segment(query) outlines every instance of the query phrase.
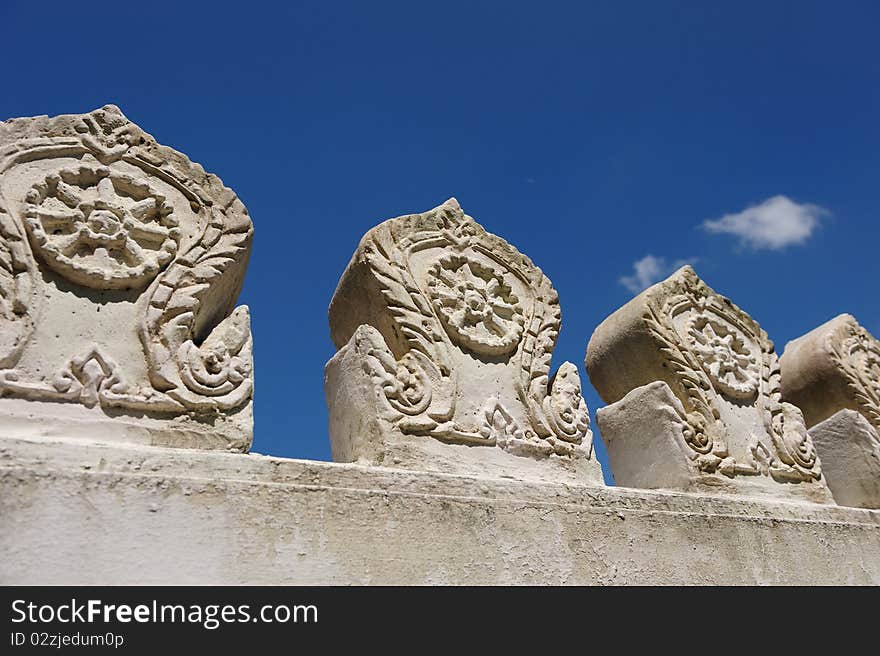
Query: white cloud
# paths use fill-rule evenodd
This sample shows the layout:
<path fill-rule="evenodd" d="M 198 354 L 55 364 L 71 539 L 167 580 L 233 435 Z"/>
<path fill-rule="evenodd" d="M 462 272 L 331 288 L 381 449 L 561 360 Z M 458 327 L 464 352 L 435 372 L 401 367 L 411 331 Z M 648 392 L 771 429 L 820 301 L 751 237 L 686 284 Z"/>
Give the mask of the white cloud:
<path fill-rule="evenodd" d="M 804 243 L 813 233 L 818 226 L 822 217 L 830 213 L 823 208 L 810 204 L 799 204 L 781 194 L 768 199 L 759 204 L 747 208 L 741 212 L 724 216 L 716 220 L 707 220 L 702 223 L 703 228 L 712 233 L 724 233 L 737 236 L 742 244 L 751 248 L 777 250 L 791 245 Z"/>
<path fill-rule="evenodd" d="M 698 258 L 682 259 L 677 260 L 669 264 L 665 258 L 649 254 L 633 263 L 633 274 L 619 278 L 620 283 L 633 293 L 637 294 L 654 283 L 666 278 L 679 268 L 687 264 L 694 264 Z"/>

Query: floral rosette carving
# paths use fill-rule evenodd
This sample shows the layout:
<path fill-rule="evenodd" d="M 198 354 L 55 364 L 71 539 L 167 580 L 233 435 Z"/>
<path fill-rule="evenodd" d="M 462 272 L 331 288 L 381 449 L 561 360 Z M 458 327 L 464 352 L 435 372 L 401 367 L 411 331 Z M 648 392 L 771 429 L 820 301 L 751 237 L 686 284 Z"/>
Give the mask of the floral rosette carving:
<path fill-rule="evenodd" d="M 502 274 L 493 268 L 459 255 L 450 255 L 433 264 L 428 271 L 428 293 L 441 320 L 447 330 L 459 344 L 475 352 L 495 356 L 506 355 L 517 347 L 523 332 L 524 317 L 516 296 Z"/>
<path fill-rule="evenodd" d="M 50 174 L 27 193 L 26 225 L 35 249 L 51 268 L 76 284 L 105 289 L 114 289 L 144 286 L 173 258 L 178 246 L 180 231 L 171 205 L 145 181 L 126 174 L 112 173 L 107 166 L 81 166 L 77 168 L 67 168 Z"/>
<path fill-rule="evenodd" d="M 689 323 L 687 334 L 713 385 L 723 393 L 731 397 L 746 399 L 753 397 L 758 388 L 758 383 L 760 374 L 757 356 L 753 351 L 748 338 L 732 325 L 719 319 L 698 313 Z"/>

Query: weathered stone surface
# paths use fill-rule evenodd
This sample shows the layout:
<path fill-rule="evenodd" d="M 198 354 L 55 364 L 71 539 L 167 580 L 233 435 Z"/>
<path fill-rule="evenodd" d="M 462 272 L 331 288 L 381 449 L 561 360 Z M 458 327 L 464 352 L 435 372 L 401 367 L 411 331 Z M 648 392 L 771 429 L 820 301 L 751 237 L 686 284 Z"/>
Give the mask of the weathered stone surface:
<path fill-rule="evenodd" d="M 0 584 L 539 584 L 801 584 L 880 584 L 880 512 L 839 506 L 571 484 L 527 482 L 216 452 L 92 445 L 81 441 L 0 439 Z"/>
<path fill-rule="evenodd" d="M 693 459 L 693 451 L 684 437 L 685 424 L 681 418 L 686 414 L 682 405 L 665 382 L 658 381 L 635 388 L 616 403 L 598 410 L 597 414 L 609 459 L 609 464 L 618 485 L 641 488 L 689 489 L 695 480 L 700 481 L 699 470 Z M 713 490 L 719 488 L 717 484 L 708 489 Z"/>
<path fill-rule="evenodd" d="M 485 231 L 452 200 L 428 212 L 390 219 L 366 233 L 339 283 L 329 309 L 331 335 L 338 352 L 325 367 L 325 391 L 330 414 L 330 437 L 334 460 L 474 474 L 602 482 L 601 471 L 592 453 L 592 432 L 576 366 L 564 362 L 551 381 L 550 363 L 561 321 L 558 297 L 547 277 L 527 258 L 502 239 Z"/>
<path fill-rule="evenodd" d="M 880 508 L 880 440 L 876 431 L 863 416 L 853 410 L 843 409 L 812 427 L 809 432 L 817 451 L 823 459 L 823 471 L 835 501 L 841 505 L 866 508 Z"/>
<path fill-rule="evenodd" d="M 880 508 L 880 377 L 880 343 L 872 336 L 849 314 L 842 314 L 788 344 L 780 361 L 781 366 L 783 398 L 801 407 L 825 470 L 829 486 L 837 502 L 846 505 Z"/>
<path fill-rule="evenodd" d="M 771 341 L 757 323 L 733 303 L 711 290 L 688 265 L 645 291 L 607 318 L 595 331 L 587 348 L 586 365 L 592 383 L 609 406 L 598 411 L 597 420 L 608 449 L 615 480 L 618 485 L 780 496 L 830 503 L 831 497 L 822 476 L 820 464 L 799 410 L 780 399 L 778 360 Z"/>
<path fill-rule="evenodd" d="M 132 124 L 114 105 L 85 114 L 12 119 L 0 124 L 0 398 L 0 426 L 13 435 L 81 434 L 90 438 L 154 444 L 247 450 L 252 440 L 252 343 L 247 306 L 234 307 L 247 264 L 253 228 L 244 206 L 220 180 Z"/>

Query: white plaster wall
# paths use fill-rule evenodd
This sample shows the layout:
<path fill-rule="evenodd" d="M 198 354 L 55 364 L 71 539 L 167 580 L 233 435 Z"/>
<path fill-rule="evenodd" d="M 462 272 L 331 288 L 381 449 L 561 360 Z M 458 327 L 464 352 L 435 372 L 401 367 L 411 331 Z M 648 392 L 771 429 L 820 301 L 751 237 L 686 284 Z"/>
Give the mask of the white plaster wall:
<path fill-rule="evenodd" d="M 801 503 L 707 497 L 678 493 L 484 479 L 245 455 L 147 447 L 129 448 L 72 441 L 0 438 L 0 584 L 121 584 L 125 583 L 230 584 L 880 584 L 880 511 Z"/>

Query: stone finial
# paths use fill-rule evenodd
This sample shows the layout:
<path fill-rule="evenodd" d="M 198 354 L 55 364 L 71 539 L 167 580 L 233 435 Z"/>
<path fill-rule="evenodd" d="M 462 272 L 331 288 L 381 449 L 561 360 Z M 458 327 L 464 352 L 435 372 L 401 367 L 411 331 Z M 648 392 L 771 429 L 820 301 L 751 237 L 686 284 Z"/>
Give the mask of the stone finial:
<path fill-rule="evenodd" d="M 325 367 L 325 390 L 330 413 L 330 436 L 333 459 L 419 469 L 601 482 L 601 471 L 592 453 L 592 432 L 576 366 L 565 362 L 551 380 L 550 364 L 561 321 L 558 297 L 548 278 L 526 257 L 502 239 L 485 231 L 452 199 L 431 211 L 390 219 L 370 230 L 363 238 L 340 281 L 329 307 L 331 337 L 338 351 Z"/>
<path fill-rule="evenodd" d="M 812 427 L 843 409 L 850 409 L 860 413 L 876 430 L 880 430 L 880 343 L 858 323 L 852 315 L 841 314 L 804 335 L 788 343 L 780 360 L 783 397 L 802 409 L 807 427 Z"/>
<path fill-rule="evenodd" d="M 802 409 L 811 436 L 822 461 L 829 488 L 838 504 L 880 509 L 880 343 L 849 314 L 842 314 L 787 344 L 780 360 L 783 398 L 797 405 Z"/>
<path fill-rule="evenodd" d="M 175 446 L 248 450 L 252 439 L 252 344 L 247 306 L 234 306 L 243 281 L 253 230 L 245 207 L 222 181 L 131 123 L 116 106 L 109 105 L 86 114 L 12 119 L 0 124 L 0 398 L 0 427 L 5 435 L 79 436 Z"/>
<path fill-rule="evenodd" d="M 780 399 L 778 358 L 767 335 L 748 314 L 707 286 L 688 265 L 665 280 L 650 287 L 606 319 L 595 331 L 587 348 L 586 365 L 592 383 L 609 406 L 598 411 L 597 418 L 616 483 L 626 486 L 795 496 L 824 502 L 831 501 L 816 453 L 798 409 Z"/>

